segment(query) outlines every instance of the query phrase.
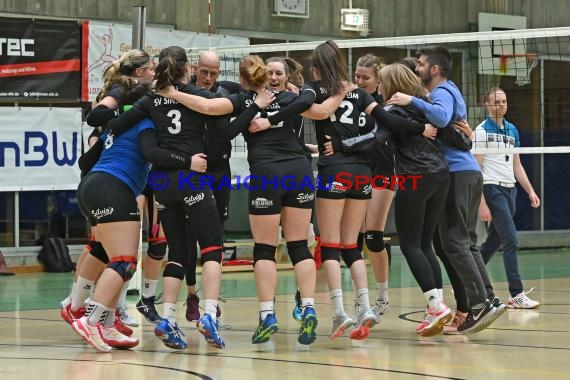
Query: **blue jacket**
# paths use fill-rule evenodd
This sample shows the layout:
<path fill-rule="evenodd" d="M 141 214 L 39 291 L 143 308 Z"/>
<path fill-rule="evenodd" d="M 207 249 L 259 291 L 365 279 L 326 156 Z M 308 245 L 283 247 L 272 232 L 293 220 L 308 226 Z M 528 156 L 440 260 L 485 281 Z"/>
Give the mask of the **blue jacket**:
<path fill-rule="evenodd" d="M 411 105 L 423 111 L 429 122 L 433 124 L 438 128 L 444 128 L 450 126 L 454 120 L 467 120 L 467 111 L 465 103 L 460 91 L 452 81 L 444 81 L 431 91 L 430 97 L 433 103 L 429 103 L 413 96 Z M 448 162 L 450 172 L 471 171 L 480 171 L 479 166 L 475 159 L 469 151 L 462 151 L 447 145 L 438 140 L 438 145 L 442 153 Z"/>

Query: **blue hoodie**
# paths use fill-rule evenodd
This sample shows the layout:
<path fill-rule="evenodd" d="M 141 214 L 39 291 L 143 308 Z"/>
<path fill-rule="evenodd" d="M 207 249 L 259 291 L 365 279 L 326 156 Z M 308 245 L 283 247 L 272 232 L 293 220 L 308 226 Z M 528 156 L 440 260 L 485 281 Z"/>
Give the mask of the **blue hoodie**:
<path fill-rule="evenodd" d="M 454 121 L 460 119 L 467 120 L 466 106 L 460 91 L 452 81 L 444 81 L 434 88 L 430 94 L 431 104 L 413 96 L 411 105 L 424 112 L 429 122 L 433 124 L 438 128 L 444 128 Z M 438 145 L 442 153 L 448 162 L 450 172 L 471 171 L 480 171 L 479 166 L 475 159 L 469 151 L 462 151 L 447 145 L 438 140 Z"/>

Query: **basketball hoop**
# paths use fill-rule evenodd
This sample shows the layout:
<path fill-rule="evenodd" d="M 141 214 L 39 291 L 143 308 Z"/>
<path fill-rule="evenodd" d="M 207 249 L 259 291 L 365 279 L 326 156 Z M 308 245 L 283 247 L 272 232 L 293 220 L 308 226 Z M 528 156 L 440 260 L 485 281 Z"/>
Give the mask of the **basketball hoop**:
<path fill-rule="evenodd" d="M 532 53 L 526 54 L 512 54 L 500 55 L 499 66 L 499 70 L 503 76 L 509 73 L 509 72 L 516 77 L 515 83 L 519 86 L 524 86 L 531 83 L 531 75 L 532 69 L 536 67 L 538 63 L 538 54 Z"/>

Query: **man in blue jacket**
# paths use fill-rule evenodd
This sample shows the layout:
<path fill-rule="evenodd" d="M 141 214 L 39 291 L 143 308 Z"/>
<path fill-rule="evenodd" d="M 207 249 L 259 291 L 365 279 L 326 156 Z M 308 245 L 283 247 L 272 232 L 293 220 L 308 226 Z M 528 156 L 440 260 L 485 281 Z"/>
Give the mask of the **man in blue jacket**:
<path fill-rule="evenodd" d="M 447 134 L 455 135 L 453 123 L 458 120 L 467 120 L 466 105 L 459 89 L 448 77 L 451 71 L 452 61 L 450 52 L 444 46 L 421 50 L 416 72 L 430 93 L 431 103 L 402 93 L 396 93 L 386 104 L 406 105 L 411 104 L 424 112 L 429 122 L 433 124 L 439 129 L 437 143 L 449 166 L 450 172 L 450 185 L 445 210 L 438 224 L 438 228 L 434 237 L 434 246 L 437 254 L 443 262 L 453 287 L 457 303 L 457 312 L 452 323 L 444 332 L 449 334 L 478 332 L 487 327 L 505 311 L 505 306 L 495 296 L 483 261 L 477 246 L 476 226 L 482 190 L 482 175 L 478 164 L 469 151 L 469 147 L 451 146 L 449 140 L 442 138 Z M 465 127 L 462 131 L 470 136 L 474 131 Z"/>

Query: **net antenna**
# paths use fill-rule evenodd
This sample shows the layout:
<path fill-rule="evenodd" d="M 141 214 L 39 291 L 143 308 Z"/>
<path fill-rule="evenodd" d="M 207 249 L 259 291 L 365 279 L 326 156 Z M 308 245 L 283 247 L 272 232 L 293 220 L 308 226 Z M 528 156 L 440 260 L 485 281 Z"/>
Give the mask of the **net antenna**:
<path fill-rule="evenodd" d="M 525 54 L 504 54 L 500 55 L 499 64 L 499 72 L 504 75 L 514 71 L 516 78 L 515 83 L 519 86 L 524 86 L 531 83 L 531 75 L 532 71 L 538 64 L 538 54 L 534 53 L 529 53 Z"/>
<path fill-rule="evenodd" d="M 211 15 L 212 6 L 211 5 L 211 0 L 208 0 L 208 49 L 211 49 L 211 36 L 212 32 Z"/>

